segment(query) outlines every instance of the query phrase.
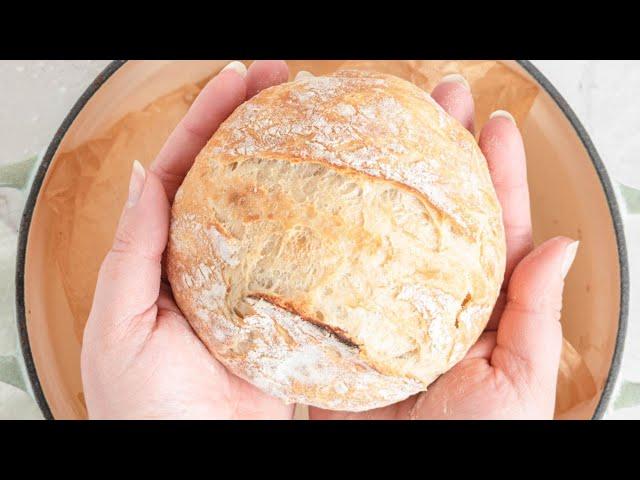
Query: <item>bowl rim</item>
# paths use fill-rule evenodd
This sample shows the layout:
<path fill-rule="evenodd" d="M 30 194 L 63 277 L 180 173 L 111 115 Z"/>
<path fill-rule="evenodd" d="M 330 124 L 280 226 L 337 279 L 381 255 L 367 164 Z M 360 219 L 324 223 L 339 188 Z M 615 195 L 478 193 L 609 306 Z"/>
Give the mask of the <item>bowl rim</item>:
<path fill-rule="evenodd" d="M 128 60 L 114 60 L 103 69 L 85 90 L 72 107 L 53 137 L 41 161 L 33 178 L 21 218 L 18 239 L 15 280 L 16 290 L 16 318 L 20 349 L 33 395 L 41 411 L 46 419 L 54 419 L 37 374 L 28 336 L 25 301 L 25 272 L 27 244 L 32 217 L 45 176 L 59 146 L 66 133 L 86 104 L 106 81 L 125 64 Z M 592 419 L 601 419 L 605 412 L 614 390 L 619 372 L 623 351 L 628 319 L 629 293 L 629 266 L 622 217 L 613 186 L 606 168 L 586 130 L 564 98 L 545 76 L 529 60 L 515 60 L 521 67 L 530 74 L 554 101 L 569 121 L 586 149 L 598 176 L 606 197 L 616 237 L 620 272 L 620 299 L 618 328 L 615 347 L 606 381 Z"/>

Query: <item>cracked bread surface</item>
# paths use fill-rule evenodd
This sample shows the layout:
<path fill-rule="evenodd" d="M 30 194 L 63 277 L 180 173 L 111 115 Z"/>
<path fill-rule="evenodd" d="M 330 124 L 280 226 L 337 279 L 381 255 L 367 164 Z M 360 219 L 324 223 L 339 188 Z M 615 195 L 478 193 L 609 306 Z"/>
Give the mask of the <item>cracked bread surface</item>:
<path fill-rule="evenodd" d="M 392 76 L 354 71 L 339 71 L 327 77 L 310 77 L 268 88 L 238 108 L 220 127 L 195 161 L 174 201 L 166 267 L 176 302 L 213 355 L 236 374 L 285 401 L 308 404 L 336 410 L 361 411 L 397 402 L 424 389 L 463 357 L 485 327 L 501 286 L 505 260 L 505 246 L 501 212 L 485 161 L 472 135 L 415 85 Z"/>

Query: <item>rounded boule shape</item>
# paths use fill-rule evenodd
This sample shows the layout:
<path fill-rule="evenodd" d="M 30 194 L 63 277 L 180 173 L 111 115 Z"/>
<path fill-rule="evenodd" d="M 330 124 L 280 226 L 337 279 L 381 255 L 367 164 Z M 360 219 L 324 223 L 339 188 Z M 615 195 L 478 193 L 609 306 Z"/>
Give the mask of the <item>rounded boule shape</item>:
<path fill-rule="evenodd" d="M 305 77 L 264 90 L 235 110 L 201 151 L 175 198 L 167 256 L 167 271 L 176 302 L 208 349 L 232 372 L 282 400 L 337 410 L 361 411 L 394 403 L 424 389 L 461 359 L 483 331 L 499 293 L 505 266 L 505 241 L 500 208 L 484 158 L 471 134 L 439 107 L 428 94 L 412 84 L 393 76 L 355 71 L 340 71 L 325 77 Z"/>

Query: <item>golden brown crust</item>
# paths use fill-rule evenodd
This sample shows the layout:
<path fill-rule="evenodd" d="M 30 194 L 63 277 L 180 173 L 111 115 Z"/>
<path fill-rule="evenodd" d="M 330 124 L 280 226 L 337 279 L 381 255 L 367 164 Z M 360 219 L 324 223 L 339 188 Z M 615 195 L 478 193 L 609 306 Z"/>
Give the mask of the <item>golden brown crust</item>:
<path fill-rule="evenodd" d="M 426 93 L 409 83 L 392 76 L 342 70 L 328 77 L 307 78 L 267 89 L 234 111 L 203 149 L 177 195 L 173 208 L 167 267 L 176 301 L 210 351 L 235 373 L 284 400 L 340 410 L 365 410 L 395 402 L 419 391 L 462 358 L 486 325 L 503 277 L 505 250 L 501 213 L 483 156 L 470 133 L 443 111 Z"/>

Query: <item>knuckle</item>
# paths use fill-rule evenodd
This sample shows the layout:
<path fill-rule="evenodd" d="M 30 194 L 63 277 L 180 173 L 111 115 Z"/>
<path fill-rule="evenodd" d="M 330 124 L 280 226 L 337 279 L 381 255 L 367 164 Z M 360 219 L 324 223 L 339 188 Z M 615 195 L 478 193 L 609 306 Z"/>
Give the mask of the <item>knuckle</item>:
<path fill-rule="evenodd" d="M 125 228 L 120 228 L 116 233 L 111 249 L 112 252 L 117 253 L 128 253 L 134 250 L 136 246 L 136 243 L 134 237 L 130 231 Z"/>
<path fill-rule="evenodd" d="M 153 172 L 160 180 L 164 184 L 168 184 L 178 186 L 182 183 L 183 176 L 172 172 L 167 169 L 163 164 L 159 164 L 153 167 Z"/>
<path fill-rule="evenodd" d="M 187 135 L 195 138 L 200 141 L 208 141 L 210 134 L 208 127 L 201 124 L 197 122 L 192 122 L 190 117 L 186 117 L 179 125 Z"/>
<path fill-rule="evenodd" d="M 143 260 L 147 260 L 154 263 L 160 263 L 162 259 L 162 252 L 158 253 L 148 250 L 155 250 L 154 246 L 150 246 L 146 249 L 142 248 L 132 237 L 125 234 L 118 234 L 115 238 L 108 255 L 123 259 L 129 257 L 134 257 Z M 126 266 L 122 268 L 131 268 Z M 130 262 L 123 262 L 128 264 Z"/>
<path fill-rule="evenodd" d="M 536 299 L 536 301 L 522 301 L 519 296 L 511 295 L 507 296 L 508 303 L 507 308 L 517 314 L 540 318 L 540 322 L 550 318 L 552 319 L 559 320 L 561 315 L 561 298 L 559 299 L 554 296 L 542 296 Z"/>

